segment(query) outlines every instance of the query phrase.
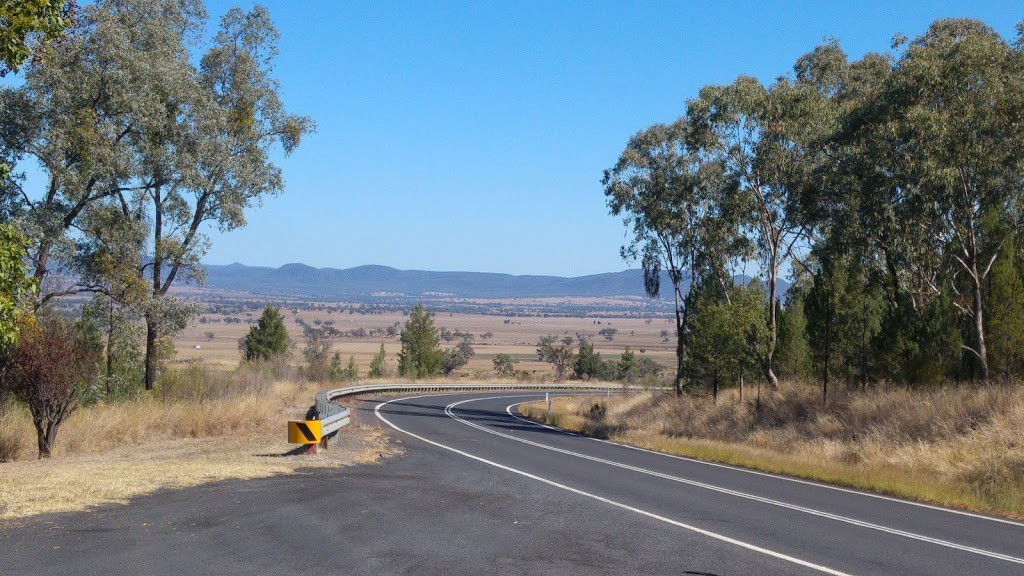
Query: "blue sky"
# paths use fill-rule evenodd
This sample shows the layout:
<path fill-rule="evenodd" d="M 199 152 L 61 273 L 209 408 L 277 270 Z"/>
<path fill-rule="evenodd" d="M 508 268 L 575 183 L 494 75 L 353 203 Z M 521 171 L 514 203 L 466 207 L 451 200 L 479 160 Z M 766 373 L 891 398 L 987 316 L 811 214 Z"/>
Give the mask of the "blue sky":
<path fill-rule="evenodd" d="M 249 213 L 249 227 L 214 237 L 206 262 L 277 266 L 289 262 L 341 268 L 377 263 L 404 269 L 459 270 L 572 276 L 631 268 L 618 255 L 626 231 L 619 219 L 609 216 L 600 184 L 601 171 L 614 163 L 630 135 L 652 123 L 671 121 L 682 114 L 684 102 L 704 85 L 728 82 L 743 73 L 768 81 L 789 71 L 795 59 L 829 36 L 837 37 L 851 56 L 887 49 L 894 33 L 917 36 L 937 17 L 968 16 L 982 19 L 1010 39 L 1024 11 L 1020 2 L 783 2 L 365 2 L 356 3 L 265 1 L 281 34 L 276 71 L 288 109 L 312 116 L 320 127 L 290 158 L 282 159 L 287 191 Z M 247 2 L 208 2 L 212 28 L 227 8 Z"/>

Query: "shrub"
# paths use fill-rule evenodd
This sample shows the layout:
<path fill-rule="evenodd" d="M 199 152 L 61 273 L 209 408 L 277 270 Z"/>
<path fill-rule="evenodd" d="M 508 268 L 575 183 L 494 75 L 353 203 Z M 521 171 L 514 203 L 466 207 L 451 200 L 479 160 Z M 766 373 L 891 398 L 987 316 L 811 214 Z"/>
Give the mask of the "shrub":
<path fill-rule="evenodd" d="M 13 368 L 9 374 L 10 387 L 14 395 L 28 406 L 37 434 L 38 454 L 40 458 L 49 458 L 59 429 L 96 382 L 99 359 L 95 349 L 87 339 L 76 333 L 74 326 L 63 318 L 44 316 L 37 318 L 29 316 L 21 318 L 20 340 L 14 349 Z"/>
<path fill-rule="evenodd" d="M 251 327 L 248 334 L 240 341 L 240 348 L 246 361 L 263 360 L 268 360 L 275 356 L 285 356 L 288 352 L 290 344 L 283 318 L 278 308 L 268 305 L 264 310 L 256 326 Z"/>

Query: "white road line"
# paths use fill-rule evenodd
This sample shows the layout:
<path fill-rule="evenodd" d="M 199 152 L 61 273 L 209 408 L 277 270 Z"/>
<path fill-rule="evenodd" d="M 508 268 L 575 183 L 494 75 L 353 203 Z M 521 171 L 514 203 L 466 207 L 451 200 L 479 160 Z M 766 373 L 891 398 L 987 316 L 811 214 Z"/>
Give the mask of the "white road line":
<path fill-rule="evenodd" d="M 474 398 L 449 404 L 445 409 L 445 413 L 463 424 L 497 436 L 543 449 L 592 461 L 627 470 L 721 493 L 833 520 L 840 522 L 953 549 L 1018 564 L 1024 565 L 1024 559 L 893 528 L 856 519 L 738 491 L 613 461 L 515 437 L 466 420 L 454 414 L 453 408 L 471 402 L 508 398 L 508 395 L 485 398 Z"/>
<path fill-rule="evenodd" d="M 432 394 L 390 400 L 377 405 L 374 410 L 377 417 L 395 430 L 432 445 L 474 460 L 578 495 L 586 497 L 681 528 L 721 541 L 834 576 L 851 576 L 845 573 L 748 543 L 677 521 L 569 486 L 465 452 L 429 439 L 400 428 L 382 415 L 379 409 L 393 402 L 439 396 L 444 394 Z"/>
<path fill-rule="evenodd" d="M 659 452 L 626 444 L 598 438 L 583 436 L 593 441 L 673 459 L 765 477 L 866 497 L 912 506 L 942 512 L 1024 528 L 1024 523 L 1011 520 L 954 509 L 863 491 L 765 472 L 719 463 Z M 511 408 L 519 406 L 522 402 L 510 405 L 506 409 L 507 414 L 518 420 L 542 427 L 562 432 L 572 436 L 582 436 L 576 433 L 544 424 L 512 414 Z M 536 396 L 536 394 L 527 395 L 507 396 L 511 398 Z M 569 394 L 559 394 L 559 396 L 566 396 Z"/>

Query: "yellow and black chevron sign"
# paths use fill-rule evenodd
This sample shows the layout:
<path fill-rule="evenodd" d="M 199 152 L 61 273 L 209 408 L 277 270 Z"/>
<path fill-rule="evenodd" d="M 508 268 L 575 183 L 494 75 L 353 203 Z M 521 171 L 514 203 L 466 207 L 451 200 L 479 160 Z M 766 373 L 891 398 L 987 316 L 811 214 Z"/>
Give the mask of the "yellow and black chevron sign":
<path fill-rule="evenodd" d="M 318 419 L 311 421 L 288 421 L 288 439 L 289 443 L 302 444 L 316 444 L 320 442 L 322 438 L 321 429 L 321 423 Z"/>

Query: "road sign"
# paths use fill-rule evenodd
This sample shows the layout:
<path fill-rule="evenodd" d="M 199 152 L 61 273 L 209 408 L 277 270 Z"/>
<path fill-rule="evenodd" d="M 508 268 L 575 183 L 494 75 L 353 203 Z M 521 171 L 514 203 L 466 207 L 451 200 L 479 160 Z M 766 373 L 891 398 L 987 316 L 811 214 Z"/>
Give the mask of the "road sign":
<path fill-rule="evenodd" d="M 309 420 L 305 421 L 288 421 L 288 439 L 289 443 L 302 444 L 316 444 L 320 443 L 322 438 L 321 427 L 321 422 L 318 420 Z"/>

